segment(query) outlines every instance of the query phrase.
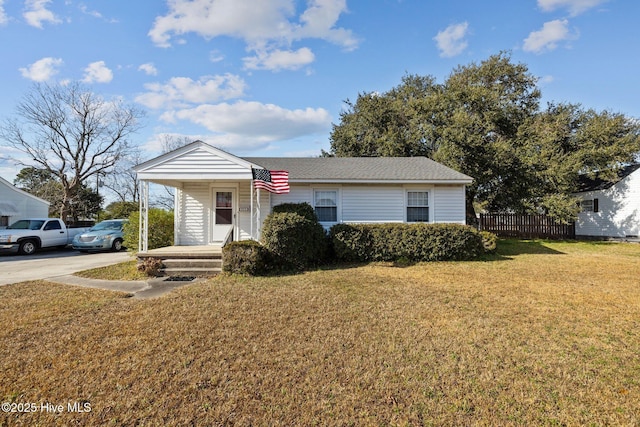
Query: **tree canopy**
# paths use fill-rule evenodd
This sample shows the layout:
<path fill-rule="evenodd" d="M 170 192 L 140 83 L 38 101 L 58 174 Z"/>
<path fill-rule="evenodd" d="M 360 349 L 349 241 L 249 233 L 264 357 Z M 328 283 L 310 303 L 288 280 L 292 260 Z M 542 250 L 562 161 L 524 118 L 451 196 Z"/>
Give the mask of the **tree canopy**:
<path fill-rule="evenodd" d="M 34 166 L 56 178 L 61 187 L 60 218 L 67 220 L 72 210 L 72 202 L 78 198 L 78 194 L 91 177 L 110 172 L 119 160 L 127 155 L 132 145 L 129 138 L 139 127 L 139 121 L 143 113 L 134 107 L 124 105 L 121 100 L 108 101 L 93 93 L 88 89 L 77 83 L 65 85 L 36 84 L 16 107 L 17 118 L 6 120 L 0 128 L 0 138 L 27 156 L 27 160 L 15 159 L 26 166 Z"/>
<path fill-rule="evenodd" d="M 526 65 L 513 63 L 509 53 L 502 52 L 481 62 L 457 67 L 442 84 L 429 76 L 406 75 L 398 86 L 384 93 L 360 93 L 355 102 L 346 101 L 347 109 L 340 114 L 340 124 L 334 124 L 330 138 L 332 156 L 427 156 L 474 178 L 474 183 L 467 187 L 467 214 L 470 221 L 475 220 L 475 206 L 494 212 L 546 212 L 562 220 L 572 220 L 577 213 L 577 205 L 571 194 L 577 190 L 579 174 L 609 171 L 613 178 L 617 168 L 633 161 L 640 149 L 640 122 L 619 113 L 584 109 L 578 104 L 549 104 L 545 110 L 540 108 L 541 91 L 537 86 L 538 79 L 529 72 Z"/>
<path fill-rule="evenodd" d="M 15 186 L 47 201 L 50 202 L 49 210 L 51 216 L 60 212 L 63 201 L 63 190 L 62 185 L 55 175 L 46 170 L 33 167 L 27 167 L 20 170 L 14 181 Z M 104 198 L 87 185 L 83 183 L 76 191 L 73 199 L 69 200 L 69 207 L 67 220 L 71 219 L 75 222 L 82 219 L 94 218 L 99 211 Z"/>

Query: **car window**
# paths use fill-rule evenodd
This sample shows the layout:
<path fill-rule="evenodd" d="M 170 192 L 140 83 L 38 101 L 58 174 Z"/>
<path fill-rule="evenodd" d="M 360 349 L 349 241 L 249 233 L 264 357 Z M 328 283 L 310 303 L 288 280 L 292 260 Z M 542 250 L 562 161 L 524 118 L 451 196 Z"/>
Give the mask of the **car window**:
<path fill-rule="evenodd" d="M 59 230 L 62 228 L 59 221 L 49 221 L 45 226 L 44 230 Z"/>
<path fill-rule="evenodd" d="M 97 224 L 89 230 L 91 231 L 112 230 L 121 230 L 122 226 L 122 222 L 118 221 L 104 221 Z"/>
<path fill-rule="evenodd" d="M 44 221 L 40 221 L 42 220 L 38 221 L 30 221 L 29 229 L 32 230 L 39 230 L 42 226 L 44 223 Z"/>
<path fill-rule="evenodd" d="M 9 229 L 30 229 L 30 221 L 28 220 L 18 220 L 6 228 Z"/>

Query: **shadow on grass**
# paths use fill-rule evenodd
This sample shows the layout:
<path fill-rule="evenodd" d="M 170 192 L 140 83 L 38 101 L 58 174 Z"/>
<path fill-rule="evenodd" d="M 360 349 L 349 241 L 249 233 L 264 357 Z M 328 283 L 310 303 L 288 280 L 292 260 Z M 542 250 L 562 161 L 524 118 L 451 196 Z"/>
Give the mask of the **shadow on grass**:
<path fill-rule="evenodd" d="M 531 254 L 550 255 L 561 255 L 565 253 L 545 245 L 546 242 L 542 240 L 528 240 L 506 239 L 501 239 L 498 241 L 497 250 L 495 256 L 509 257 L 519 255 Z"/>

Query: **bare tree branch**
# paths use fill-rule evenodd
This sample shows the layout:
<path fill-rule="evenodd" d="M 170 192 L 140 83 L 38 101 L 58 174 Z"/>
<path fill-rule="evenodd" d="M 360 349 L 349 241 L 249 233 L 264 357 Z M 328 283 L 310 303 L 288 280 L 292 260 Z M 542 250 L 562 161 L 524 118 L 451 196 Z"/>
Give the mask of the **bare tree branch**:
<path fill-rule="evenodd" d="M 48 171 L 58 178 L 62 184 L 64 195 L 60 216 L 65 220 L 69 210 L 69 203 L 75 196 L 80 187 L 90 178 L 98 174 L 106 173 L 114 169 L 118 161 L 127 155 L 133 147 L 130 138 L 139 128 L 143 112 L 135 107 L 124 105 L 121 100 L 107 101 L 78 83 L 73 83 L 67 86 L 43 84 L 37 84 L 23 98 L 15 109 L 19 120 L 7 120 L 0 127 L 0 138 L 6 141 L 10 146 L 29 156 L 30 160 L 17 162 L 27 166 L 28 162 Z"/>

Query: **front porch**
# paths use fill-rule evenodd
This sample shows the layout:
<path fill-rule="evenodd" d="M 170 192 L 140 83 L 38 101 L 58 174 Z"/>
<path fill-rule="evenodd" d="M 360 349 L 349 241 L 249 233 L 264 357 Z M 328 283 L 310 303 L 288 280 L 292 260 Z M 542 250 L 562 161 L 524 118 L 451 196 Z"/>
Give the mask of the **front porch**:
<path fill-rule="evenodd" d="M 173 246 L 165 247 L 143 251 L 137 253 L 137 258 L 141 261 L 148 258 L 160 259 L 164 267 L 160 270 L 162 275 L 173 277 L 210 277 L 219 274 L 222 270 L 222 246 L 218 245 L 201 245 L 199 246 Z"/>

